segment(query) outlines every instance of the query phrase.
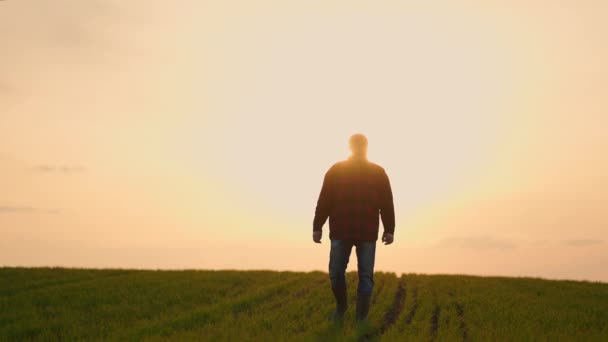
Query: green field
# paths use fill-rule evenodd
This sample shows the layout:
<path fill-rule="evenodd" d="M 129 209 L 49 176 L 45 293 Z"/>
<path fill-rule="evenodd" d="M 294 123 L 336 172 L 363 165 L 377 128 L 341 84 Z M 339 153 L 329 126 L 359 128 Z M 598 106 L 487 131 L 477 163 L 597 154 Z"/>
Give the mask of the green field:
<path fill-rule="evenodd" d="M 608 284 L 602 283 L 517 278 L 406 274 L 400 277 L 390 273 L 376 273 L 376 283 L 368 325 L 363 326 L 354 324 L 356 273 L 349 273 L 349 309 L 343 325 L 334 325 L 327 320 L 333 308 L 333 300 L 327 274 L 319 272 L 306 273 L 262 271 L 176 271 L 98 270 L 54 268 L 0 268 L 0 341 L 40 340 L 218 340 L 241 341 L 311 340 L 452 341 L 608 341 Z"/>

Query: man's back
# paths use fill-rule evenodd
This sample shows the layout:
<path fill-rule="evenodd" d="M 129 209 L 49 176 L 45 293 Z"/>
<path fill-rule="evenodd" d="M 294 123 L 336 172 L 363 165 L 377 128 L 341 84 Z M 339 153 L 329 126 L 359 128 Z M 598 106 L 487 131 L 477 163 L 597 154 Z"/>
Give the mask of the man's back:
<path fill-rule="evenodd" d="M 379 213 L 381 216 L 385 232 L 393 233 L 395 223 L 392 194 L 389 179 L 384 169 L 378 165 L 366 160 L 351 157 L 347 160 L 334 164 L 326 173 L 316 209 L 313 225 L 314 230 L 320 230 L 329 216 L 330 239 L 364 241 L 374 241 L 378 239 Z"/>
<path fill-rule="evenodd" d="M 346 270 L 352 248 L 356 246 L 358 278 L 356 318 L 358 322 L 365 320 L 368 314 L 374 283 L 374 271 L 376 242 L 378 238 L 379 214 L 382 218 L 384 230 L 382 240 L 385 245 L 392 244 L 395 222 L 392 193 L 388 177 L 383 168 L 367 160 L 367 138 L 361 134 L 355 134 L 348 139 L 352 154 L 348 160 L 334 164 L 326 173 L 313 220 L 313 242 L 321 243 L 323 225 L 329 216 L 331 246 L 330 250 L 329 273 L 333 293 L 336 300 L 336 309 L 330 318 L 335 321 L 342 320 L 347 309 Z"/>

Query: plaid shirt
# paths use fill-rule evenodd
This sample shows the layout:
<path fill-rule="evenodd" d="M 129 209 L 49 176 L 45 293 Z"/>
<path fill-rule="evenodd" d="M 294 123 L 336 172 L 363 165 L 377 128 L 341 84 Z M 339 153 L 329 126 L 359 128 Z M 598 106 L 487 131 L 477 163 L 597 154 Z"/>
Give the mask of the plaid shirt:
<path fill-rule="evenodd" d="M 326 172 L 322 188 L 317 203 L 313 225 L 313 231 L 321 231 L 324 224 L 329 216 L 329 226 L 330 232 L 329 236 L 331 240 L 353 240 L 374 241 L 378 240 L 379 220 L 379 214 L 383 222 L 384 232 L 394 233 L 395 219 L 392 192 L 388 176 L 383 168 L 366 160 L 357 160 L 352 158 L 335 164 Z"/>

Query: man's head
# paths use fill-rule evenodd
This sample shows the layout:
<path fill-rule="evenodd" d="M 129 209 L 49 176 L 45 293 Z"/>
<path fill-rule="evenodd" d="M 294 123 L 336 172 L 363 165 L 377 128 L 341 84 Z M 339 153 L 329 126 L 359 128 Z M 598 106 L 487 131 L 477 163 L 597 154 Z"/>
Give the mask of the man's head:
<path fill-rule="evenodd" d="M 350 149 L 353 157 L 358 158 L 367 159 L 367 150 L 368 142 L 366 137 L 362 134 L 355 134 L 350 137 L 349 142 Z"/>

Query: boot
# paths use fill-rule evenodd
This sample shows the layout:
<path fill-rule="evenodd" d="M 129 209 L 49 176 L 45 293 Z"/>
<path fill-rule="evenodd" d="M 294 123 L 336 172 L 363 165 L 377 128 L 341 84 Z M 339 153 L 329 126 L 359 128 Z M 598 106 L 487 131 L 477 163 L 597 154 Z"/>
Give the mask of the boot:
<path fill-rule="evenodd" d="M 356 320 L 359 321 L 366 321 L 369 310 L 370 305 L 371 295 L 365 295 L 359 294 L 357 299 L 356 316 Z"/>
<path fill-rule="evenodd" d="M 331 318 L 332 320 L 337 321 L 342 320 L 347 309 L 347 297 L 346 286 L 340 286 L 336 287 L 331 287 L 336 301 L 336 309 Z"/>

